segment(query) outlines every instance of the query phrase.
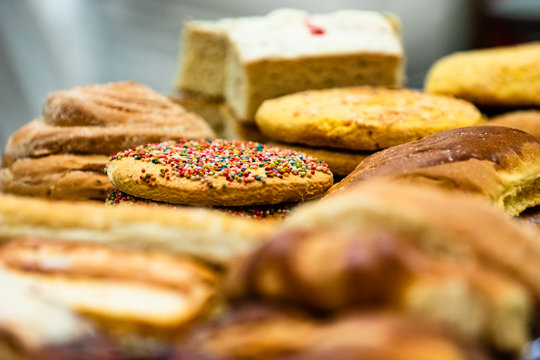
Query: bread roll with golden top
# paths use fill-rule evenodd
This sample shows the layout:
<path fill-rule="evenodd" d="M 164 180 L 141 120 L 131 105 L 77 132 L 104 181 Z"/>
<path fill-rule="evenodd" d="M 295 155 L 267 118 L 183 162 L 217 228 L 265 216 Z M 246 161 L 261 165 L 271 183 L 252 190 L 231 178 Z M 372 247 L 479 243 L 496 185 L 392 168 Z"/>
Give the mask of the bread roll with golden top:
<path fill-rule="evenodd" d="M 120 82 L 101 85 L 90 85 L 52 93 L 45 102 L 42 118 L 34 120 L 21 128 L 12 135 L 7 143 L 4 156 L 9 159 L 40 156 L 59 153 L 73 153 L 110 155 L 121 150 L 143 144 L 181 138 L 213 138 L 215 134 L 203 119 L 186 111 L 180 105 L 144 86 L 133 82 Z"/>
<path fill-rule="evenodd" d="M 139 252 L 116 249 L 97 244 L 67 243 L 42 239 L 25 239 L 12 242 L 0 248 L 0 264 L 17 280 L 35 288 L 73 310 L 105 322 L 113 329 L 121 324 L 130 329 L 142 325 L 147 329 L 152 329 L 155 336 L 163 336 L 168 332 L 177 332 L 195 319 L 204 315 L 210 311 L 216 298 L 217 276 L 210 270 L 190 258 L 147 252 Z"/>
<path fill-rule="evenodd" d="M 447 130 L 413 142 L 392 147 L 374 154 L 367 158 L 348 176 L 329 190 L 329 194 L 333 195 L 349 189 L 368 179 L 383 177 L 391 177 L 394 181 L 419 185 L 433 185 L 446 189 L 481 195 L 512 215 L 516 215 L 528 207 L 540 204 L 540 140 L 519 130 L 502 127 L 479 126 Z"/>
<path fill-rule="evenodd" d="M 538 60 L 540 56 L 540 41 L 518 45 L 459 52 L 440 59 L 430 69 L 426 79 L 425 90 L 430 93 L 449 95 L 468 100 L 478 105 L 497 106 L 521 106 L 540 105 L 540 64 Z"/>
<path fill-rule="evenodd" d="M 540 138 L 540 110 L 524 110 L 522 111 L 516 111 L 507 113 L 497 116 L 492 117 L 485 125 L 494 126 L 502 126 L 509 127 L 521 130 L 526 132 L 536 137 L 536 138 Z"/>
<path fill-rule="evenodd" d="M 366 234 L 314 229 L 305 231 L 286 230 L 277 234 L 242 261 L 235 263 L 228 275 L 225 289 L 228 296 L 234 300 L 256 299 L 298 305 L 317 311 L 335 312 L 350 308 L 386 307 L 444 325 L 470 339 L 482 339 L 501 350 L 516 351 L 530 338 L 529 328 L 532 312 L 532 299 L 526 288 L 517 282 L 491 269 L 475 266 L 451 263 L 441 263 L 431 260 L 403 238 L 388 232 Z"/>
<path fill-rule="evenodd" d="M 99 203 L 85 202 L 50 201 L 42 199 L 19 197 L 4 194 L 0 194 L 0 242 L 10 241 L 10 238 L 18 236 L 38 236 L 66 242 L 76 241 L 91 243 L 102 243 L 121 248 L 157 251 L 172 254 L 186 254 L 219 266 L 226 266 L 234 257 L 247 252 L 275 230 L 272 224 L 251 219 L 235 217 L 215 210 L 200 208 L 184 208 L 180 209 L 158 208 L 150 209 L 136 206 L 106 207 Z"/>
<path fill-rule="evenodd" d="M 3 192 L 26 196 L 36 196 L 54 199 L 77 200 L 104 200 L 114 187 L 104 172 L 105 167 L 109 160 L 107 156 L 101 155 L 81 155 L 59 154 L 35 158 L 29 158 L 17 159 L 10 164 L 4 163 L 0 171 L 0 188 Z"/>
<path fill-rule="evenodd" d="M 378 178 L 364 183 L 348 191 L 324 198 L 318 203 L 305 205 L 296 209 L 284 222 L 285 227 L 297 229 L 328 228 L 364 233 L 385 229 L 403 237 L 417 246 L 424 252 L 437 258 L 463 262 L 478 262 L 495 267 L 523 283 L 538 297 L 540 293 L 540 286 L 537 280 L 540 275 L 539 261 L 540 257 L 540 234 L 533 228 L 511 219 L 503 212 L 487 202 L 477 198 L 428 186 L 418 186 L 396 182 L 391 179 Z"/>
<path fill-rule="evenodd" d="M 256 122 L 262 133 L 272 139 L 282 142 L 354 150 L 377 150 L 419 139 L 425 136 L 448 129 L 479 124 L 483 120 L 480 112 L 471 104 L 465 101 L 443 96 L 426 94 L 406 89 L 394 89 L 367 87 L 354 87 L 306 91 L 265 101 L 257 111 Z"/>
<path fill-rule="evenodd" d="M 426 359 L 455 360 L 481 360 L 489 359 L 479 349 L 425 323 L 394 314 L 381 312 L 354 312 L 327 319 L 317 319 L 290 309 L 255 306 L 246 306 L 226 313 L 209 323 L 201 326 L 180 345 L 178 350 L 180 354 L 198 354 L 201 358 L 269 360 L 321 360 L 325 359 L 340 360 L 422 360 Z"/>

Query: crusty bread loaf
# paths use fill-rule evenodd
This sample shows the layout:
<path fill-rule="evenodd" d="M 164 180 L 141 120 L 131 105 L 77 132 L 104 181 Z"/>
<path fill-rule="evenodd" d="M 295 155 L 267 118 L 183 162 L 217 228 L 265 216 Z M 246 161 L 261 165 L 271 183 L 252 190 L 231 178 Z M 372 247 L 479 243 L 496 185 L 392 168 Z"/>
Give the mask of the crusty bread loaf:
<path fill-rule="evenodd" d="M 422 93 L 406 89 L 392 89 L 368 87 L 353 87 L 302 92 L 265 101 L 257 111 L 256 122 L 262 133 L 270 138 L 283 142 L 355 150 L 375 150 L 408 142 L 443 130 L 465 126 L 478 125 L 482 120 L 480 112 L 471 104 L 462 100 Z"/>
<path fill-rule="evenodd" d="M 143 324 L 154 329 L 155 334 L 180 329 L 190 322 L 208 312 L 212 301 L 216 296 L 217 277 L 208 269 L 189 258 L 149 252 L 138 252 L 111 248 L 103 245 L 60 242 L 51 240 L 37 239 L 29 239 L 11 242 L 0 248 L 0 264 L 18 281 L 26 283 L 77 312 L 106 320 L 112 323 Z"/>
<path fill-rule="evenodd" d="M 481 195 L 512 215 L 516 215 L 525 209 L 540 204 L 540 140 L 519 130 L 503 127 L 478 126 L 447 130 L 424 138 L 415 142 L 398 145 L 376 153 L 367 158 L 347 177 L 330 189 L 329 194 L 343 192 L 369 179 L 380 177 L 391 177 L 395 182 L 423 185 L 433 185 L 446 189 Z"/>
<path fill-rule="evenodd" d="M 440 330 L 419 321 L 394 314 L 377 311 L 368 313 L 364 312 L 347 313 L 327 319 L 316 319 L 288 309 L 277 308 L 245 306 L 222 315 L 207 325 L 203 325 L 183 342 L 178 350 L 180 354 L 195 354 L 193 358 L 244 359 L 273 360 L 305 360 L 310 359 L 355 360 L 430 360 L 434 359 L 463 360 L 475 360 L 488 359 L 479 349 L 464 343 Z"/>
<path fill-rule="evenodd" d="M 491 118 L 485 125 L 496 126 L 504 126 L 518 129 L 526 132 L 536 137 L 536 138 L 540 138 L 540 111 L 536 110 L 529 110 L 527 111 L 516 111 L 507 113 L 497 116 Z"/>
<path fill-rule="evenodd" d="M 478 105 L 497 106 L 536 106 L 540 105 L 540 48 L 540 42 L 487 49 L 459 52 L 440 59 L 430 69 L 426 79 L 425 88 L 427 92 L 454 96 L 468 100 Z"/>
<path fill-rule="evenodd" d="M 93 203 L 82 202 L 78 203 L 63 201 L 49 201 L 44 199 L 26 198 L 0 194 L 0 241 L 9 241 L 12 236 L 36 236 L 61 240 L 65 242 L 76 241 L 95 243 L 104 243 L 120 248 L 153 250 L 173 254 L 187 254 L 217 265 L 226 266 L 231 259 L 248 251 L 273 231 L 273 225 L 255 220 L 235 217 L 215 210 L 188 208 L 178 209 L 156 208 L 150 211 L 146 208 L 133 206 L 113 208 Z"/>
<path fill-rule="evenodd" d="M 113 187 L 104 170 L 109 158 L 103 155 L 81 155 L 60 154 L 34 158 L 28 158 L 16 159 L 11 165 L 6 161 L 0 171 L 0 191 L 25 196 L 36 196 L 54 199 L 77 200 L 104 200 L 111 191 Z"/>
<path fill-rule="evenodd" d="M 438 258 L 462 262 L 480 262 L 496 268 L 526 285 L 536 296 L 540 296 L 540 286 L 537 280 L 540 275 L 539 257 L 540 253 L 539 233 L 534 228 L 511 219 L 503 212 L 484 200 L 464 194 L 446 191 L 430 186 L 418 186 L 396 182 L 391 179 L 378 178 L 364 183 L 356 187 L 325 198 L 314 204 L 309 204 L 299 207 L 285 220 L 284 225 L 295 229 L 324 228 L 335 228 L 362 233 L 384 229 L 402 236 L 417 245 L 422 251 Z"/>
<path fill-rule="evenodd" d="M 238 300 L 254 299 L 299 305 L 310 309 L 334 312 L 352 308 L 386 307 L 447 326 L 467 338 L 486 341 L 500 350 L 517 351 L 530 338 L 529 325 L 532 318 L 532 299 L 529 292 L 520 284 L 493 269 L 452 263 L 441 263 L 428 258 L 406 240 L 383 230 L 369 234 L 314 229 L 303 231 L 283 231 L 278 233 L 242 261 L 235 263 L 228 275 L 226 290 L 229 297 Z"/>

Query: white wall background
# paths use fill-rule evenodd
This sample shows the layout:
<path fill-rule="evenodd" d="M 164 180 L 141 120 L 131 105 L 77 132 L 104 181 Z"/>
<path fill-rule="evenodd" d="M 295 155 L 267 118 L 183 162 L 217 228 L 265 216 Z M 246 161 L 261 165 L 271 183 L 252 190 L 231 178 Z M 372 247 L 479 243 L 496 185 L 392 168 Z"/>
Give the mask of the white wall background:
<path fill-rule="evenodd" d="M 165 94 L 171 90 L 176 69 L 179 47 L 179 36 L 183 20 L 187 18 L 214 19 L 221 17 L 263 14 L 280 7 L 293 7 L 321 13 L 350 8 L 395 12 L 402 18 L 405 49 L 407 56 L 408 86 L 420 88 L 426 71 L 435 60 L 444 55 L 469 46 L 468 0 L 346 0 L 320 1 L 298 0 L 294 1 L 274 0 L 257 1 L 249 0 L 0 0 L 0 148 L 4 148 L 8 136 L 23 124 L 40 115 L 42 103 L 48 92 L 85 84 L 124 80 L 137 80 Z"/>

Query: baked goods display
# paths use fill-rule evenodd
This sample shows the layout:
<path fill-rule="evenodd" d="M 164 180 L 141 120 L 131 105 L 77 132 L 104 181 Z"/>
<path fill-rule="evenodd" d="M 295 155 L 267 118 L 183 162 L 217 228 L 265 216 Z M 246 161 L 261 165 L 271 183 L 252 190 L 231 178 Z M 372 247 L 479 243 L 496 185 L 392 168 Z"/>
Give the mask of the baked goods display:
<path fill-rule="evenodd" d="M 266 205 L 304 201 L 321 196 L 333 183 L 332 174 L 325 163 L 308 155 L 253 142 L 218 140 L 190 140 L 192 141 L 167 142 L 137 147 L 114 155 L 107 166 L 107 173 L 114 186 L 123 192 L 134 196 L 157 201 L 188 205 L 211 206 L 233 206 Z"/>
<path fill-rule="evenodd" d="M 495 48 L 466 51 L 453 54 L 439 60 L 430 68 L 424 85 L 427 92 L 454 96 L 468 100 L 479 105 L 493 107 L 517 107 L 540 106 L 540 65 L 538 61 L 540 54 L 540 42 L 522 44 Z"/>
<path fill-rule="evenodd" d="M 112 187 L 104 174 L 101 166 L 106 158 L 118 151 L 142 144 L 173 139 L 211 138 L 215 136 L 211 128 L 199 117 L 186 111 L 165 97 L 140 84 L 128 82 L 100 85 L 91 85 L 53 93 L 46 100 L 43 111 L 43 117 L 32 121 L 14 133 L 8 141 L 4 152 L 0 180 L 1 191 L 22 195 L 43 196 L 59 199 L 85 199 L 104 200 Z"/>
<path fill-rule="evenodd" d="M 347 177 L 330 189 L 329 194 L 344 191 L 364 181 L 380 177 L 389 177 L 400 183 L 437 186 L 442 188 L 480 195 L 488 199 L 512 215 L 516 215 L 526 209 L 540 204 L 539 184 L 540 180 L 540 141 L 531 135 L 516 129 L 493 126 L 480 126 L 453 129 L 440 132 L 416 141 L 392 147 L 374 154 L 367 158 Z"/>
<path fill-rule="evenodd" d="M 470 52 L 445 58 L 432 67 L 425 86 L 429 94 L 402 88 L 404 59 L 397 16 L 356 10 L 320 15 L 282 8 L 267 15 L 185 23 L 176 95 L 167 98 L 138 83 L 126 82 L 84 86 L 52 93 L 45 102 L 42 116 L 16 131 L 7 142 L 0 171 L 0 320 L 0 360 L 48 359 L 158 360 L 317 360 L 496 359 L 533 358 L 531 341 L 540 336 L 538 327 L 540 291 L 540 146 L 536 111 L 523 108 L 538 106 L 538 43 Z M 488 120 L 475 106 L 517 106 L 519 111 Z M 334 185 L 334 174 L 345 179 Z"/>

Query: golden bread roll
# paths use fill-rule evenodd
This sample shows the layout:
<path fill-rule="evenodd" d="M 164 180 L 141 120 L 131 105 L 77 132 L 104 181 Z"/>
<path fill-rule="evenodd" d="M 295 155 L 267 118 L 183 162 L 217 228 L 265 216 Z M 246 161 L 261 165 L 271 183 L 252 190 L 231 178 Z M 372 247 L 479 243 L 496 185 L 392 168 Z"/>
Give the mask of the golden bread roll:
<path fill-rule="evenodd" d="M 468 100 L 478 105 L 497 106 L 540 106 L 540 49 L 540 41 L 518 45 L 459 52 L 440 59 L 430 69 L 426 79 L 425 90 L 430 93 L 448 95 Z"/>
<path fill-rule="evenodd" d="M 3 192 L 26 196 L 35 196 L 69 200 L 104 200 L 113 188 L 111 183 L 104 171 L 105 167 L 109 160 L 107 156 L 101 155 L 83 155 L 60 154 L 34 158 L 27 158 L 17 159 L 10 164 L 4 163 L 0 171 L 0 188 Z"/>
<path fill-rule="evenodd" d="M 527 111 L 516 111 L 507 113 L 497 116 L 491 118 L 485 125 L 496 126 L 504 126 L 518 129 L 526 132 L 536 137 L 536 138 L 540 138 L 540 111 L 536 110 L 529 110 Z"/>
<path fill-rule="evenodd" d="M 265 101 L 257 111 L 256 122 L 262 133 L 272 139 L 283 142 L 353 150 L 375 150 L 409 142 L 446 129 L 479 124 L 483 120 L 480 112 L 471 104 L 465 101 L 442 96 L 426 94 L 406 89 L 392 89 L 365 87 L 355 87 L 301 92 Z"/>
<path fill-rule="evenodd" d="M 27 239 L 14 241 L 0 248 L 0 265 L 16 279 L 44 293 L 73 310 L 110 323 L 114 327 L 117 323 L 143 325 L 147 328 L 152 328 L 155 335 L 172 331 L 177 331 L 195 319 L 208 313 L 216 298 L 217 277 L 210 270 L 191 259 L 149 252 L 139 252 L 116 249 L 94 244 L 69 243 L 40 239 Z"/>
<path fill-rule="evenodd" d="M 102 243 L 117 247 L 148 250 L 173 254 L 188 254 L 215 265 L 226 266 L 231 259 L 248 251 L 273 231 L 274 225 L 265 222 L 224 214 L 216 210 L 188 208 L 176 209 L 158 208 L 150 209 L 135 206 L 117 207 L 106 207 L 102 204 L 83 202 L 51 201 L 0 194 L 0 242 L 10 241 L 10 237 L 23 236 L 36 236 L 69 242 L 74 241 L 93 243 Z"/>
<path fill-rule="evenodd" d="M 229 297 L 236 300 L 256 299 L 297 305 L 317 311 L 336 312 L 349 308 L 387 307 L 426 320 L 445 325 L 466 338 L 486 341 L 500 350 L 517 351 L 530 339 L 529 326 L 532 316 L 532 298 L 524 286 L 492 269 L 453 263 L 441 263 L 428 258 L 404 239 L 384 231 L 367 235 L 315 229 L 304 231 L 281 231 L 243 260 L 234 264 L 228 274 L 225 290 Z"/>
<path fill-rule="evenodd" d="M 179 354 L 197 354 L 202 358 L 270 360 L 330 359 L 335 360 L 422 360 L 426 359 L 455 360 L 475 360 L 488 359 L 480 350 L 420 321 L 389 313 L 373 312 L 368 313 L 358 312 L 349 313 L 327 319 L 316 319 L 288 309 L 250 306 L 234 310 L 222 315 L 210 323 L 201 326 L 178 347 Z"/>
<path fill-rule="evenodd" d="M 503 212 L 487 202 L 477 198 L 428 186 L 422 187 L 379 178 L 364 183 L 352 189 L 324 198 L 319 202 L 298 207 L 284 222 L 284 226 L 292 229 L 328 228 L 354 232 L 361 234 L 384 230 L 394 233 L 412 242 L 425 253 L 433 257 L 464 263 L 479 262 L 495 268 L 526 285 L 536 297 L 540 297 L 540 286 L 537 280 L 540 276 L 540 249 L 539 234 L 533 227 L 511 219 Z"/>
<path fill-rule="evenodd" d="M 51 299 L 36 289 L 19 281 L 2 267 L 0 267 L 0 359 L 5 360 L 46 359 L 71 360 L 92 360 L 97 358 L 105 360 L 114 360 L 113 349 L 99 332 L 88 322 L 75 315 L 72 311 Z"/>
<path fill-rule="evenodd" d="M 107 173 L 114 186 L 123 192 L 134 196 L 157 201 L 179 204 L 205 206 L 236 206 L 267 205 L 308 200 L 319 197 L 333 184 L 333 176 L 325 163 L 308 155 L 258 143 L 226 140 L 202 141 L 192 140 L 146 145 L 124 151 L 113 156 L 107 167 Z"/>
<path fill-rule="evenodd" d="M 366 180 L 381 177 L 391 177 L 395 182 L 423 185 L 433 185 L 446 189 L 481 195 L 512 215 L 516 215 L 525 209 L 540 204 L 540 140 L 519 130 L 503 127 L 478 126 L 446 130 L 417 141 L 392 147 L 376 153 L 367 158 L 348 176 L 329 190 L 329 195 L 344 192 Z"/>

